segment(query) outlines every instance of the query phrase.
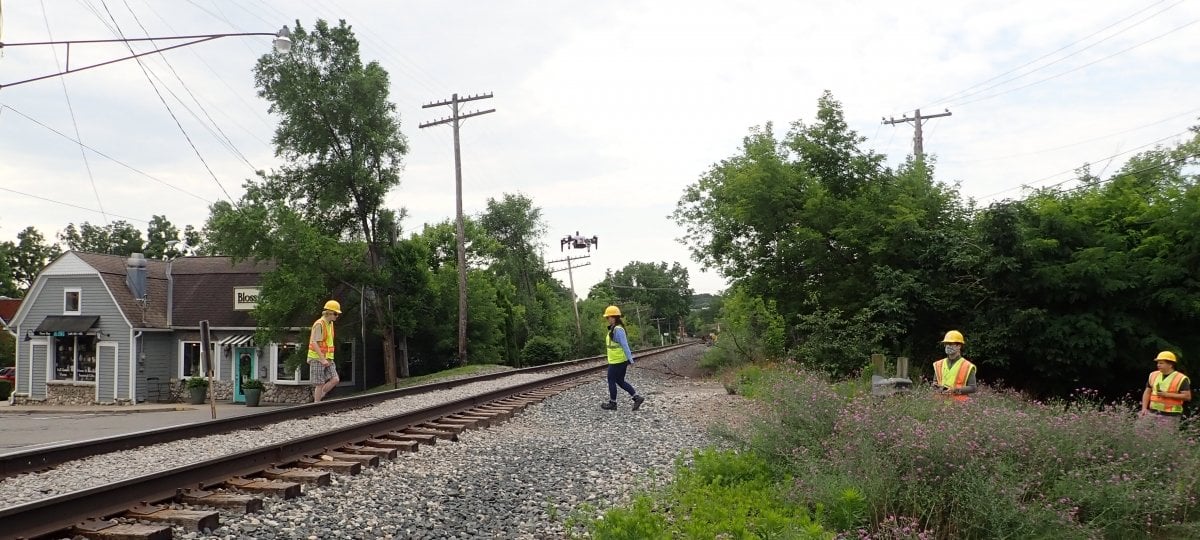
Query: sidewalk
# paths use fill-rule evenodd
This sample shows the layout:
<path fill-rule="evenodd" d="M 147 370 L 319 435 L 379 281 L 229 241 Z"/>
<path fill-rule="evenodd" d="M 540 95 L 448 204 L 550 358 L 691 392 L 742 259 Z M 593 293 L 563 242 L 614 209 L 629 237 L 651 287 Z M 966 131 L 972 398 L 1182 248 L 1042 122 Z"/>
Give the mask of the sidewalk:
<path fill-rule="evenodd" d="M 210 404 L 194 405 L 179 403 L 141 403 L 134 405 L 91 405 L 77 406 L 55 405 L 29 405 L 13 406 L 7 401 L 0 401 L 0 415 L 11 414 L 123 414 L 203 410 L 210 411 Z M 247 413 L 268 408 L 282 406 L 286 404 L 264 404 L 257 407 L 247 407 L 243 404 L 219 401 L 216 405 L 219 417 L 224 417 L 222 411 L 231 409 L 246 410 Z"/>

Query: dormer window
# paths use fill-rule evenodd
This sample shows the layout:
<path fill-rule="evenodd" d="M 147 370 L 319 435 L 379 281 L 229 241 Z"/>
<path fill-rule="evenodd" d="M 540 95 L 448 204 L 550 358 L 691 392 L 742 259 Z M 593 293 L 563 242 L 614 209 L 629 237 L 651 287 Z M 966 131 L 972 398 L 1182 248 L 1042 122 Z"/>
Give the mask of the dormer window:
<path fill-rule="evenodd" d="M 77 288 L 68 288 L 64 290 L 64 315 L 81 315 L 81 289 Z"/>

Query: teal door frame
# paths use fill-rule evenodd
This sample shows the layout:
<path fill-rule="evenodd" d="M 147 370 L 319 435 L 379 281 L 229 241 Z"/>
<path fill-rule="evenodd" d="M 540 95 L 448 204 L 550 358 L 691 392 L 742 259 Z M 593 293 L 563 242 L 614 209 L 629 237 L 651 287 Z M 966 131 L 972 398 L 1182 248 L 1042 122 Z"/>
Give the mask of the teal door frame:
<path fill-rule="evenodd" d="M 232 367 L 233 383 L 233 403 L 245 403 L 245 396 L 242 387 L 242 383 L 245 378 L 257 378 L 257 349 L 252 347 L 235 347 L 233 350 Z M 243 365 L 243 357 L 248 356 L 248 362 Z"/>

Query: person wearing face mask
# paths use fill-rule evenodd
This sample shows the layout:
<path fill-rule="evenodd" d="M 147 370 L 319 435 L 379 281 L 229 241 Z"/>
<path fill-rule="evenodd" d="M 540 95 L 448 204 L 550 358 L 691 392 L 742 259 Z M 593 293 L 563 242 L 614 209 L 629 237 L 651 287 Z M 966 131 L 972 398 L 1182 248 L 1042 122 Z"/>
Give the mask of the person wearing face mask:
<path fill-rule="evenodd" d="M 968 401 L 968 395 L 976 392 L 977 388 L 976 374 L 977 370 L 973 363 L 962 357 L 962 352 L 965 342 L 962 334 L 956 330 L 951 330 L 946 333 L 942 342 L 945 351 L 946 357 L 933 363 L 935 378 L 934 383 L 939 395 L 947 396 L 957 401 Z"/>

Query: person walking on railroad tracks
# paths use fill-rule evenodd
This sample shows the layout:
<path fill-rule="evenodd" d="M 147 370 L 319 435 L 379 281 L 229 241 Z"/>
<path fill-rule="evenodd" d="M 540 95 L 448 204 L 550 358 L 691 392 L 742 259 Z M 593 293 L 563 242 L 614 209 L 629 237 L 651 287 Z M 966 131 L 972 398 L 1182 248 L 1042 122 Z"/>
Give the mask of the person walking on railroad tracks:
<path fill-rule="evenodd" d="M 1177 357 L 1172 351 L 1162 351 L 1156 356 L 1157 369 L 1150 373 L 1142 398 L 1140 417 L 1154 417 L 1164 423 L 1178 425 L 1183 412 L 1183 403 L 1192 399 L 1190 380 L 1187 376 L 1176 370 Z"/>
<path fill-rule="evenodd" d="M 335 346 L 334 335 L 334 322 L 341 314 L 340 302 L 333 300 L 328 300 L 323 307 L 322 316 L 312 324 L 308 346 L 307 361 L 310 371 L 310 379 L 313 386 L 313 402 L 319 402 L 341 381 L 333 362 Z"/>
<path fill-rule="evenodd" d="M 638 394 L 633 386 L 625 380 L 627 368 L 635 361 L 629 346 L 627 335 L 622 323 L 621 313 L 618 307 L 614 305 L 605 309 L 604 316 L 608 323 L 608 331 L 606 335 L 607 379 L 610 400 L 600 406 L 604 410 L 615 410 L 617 406 L 616 399 L 618 386 L 630 394 L 633 402 L 632 410 L 637 411 L 645 399 Z"/>
<path fill-rule="evenodd" d="M 965 341 L 961 332 L 954 330 L 949 330 L 945 335 L 942 341 L 946 357 L 933 363 L 935 378 L 935 386 L 938 390 L 938 395 L 946 396 L 957 401 L 968 401 L 968 395 L 977 392 L 977 369 L 974 364 L 962 356 Z"/>

